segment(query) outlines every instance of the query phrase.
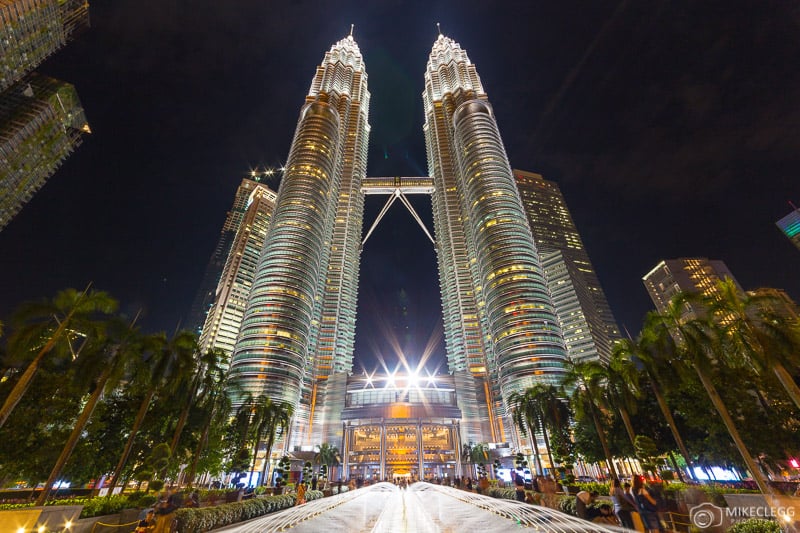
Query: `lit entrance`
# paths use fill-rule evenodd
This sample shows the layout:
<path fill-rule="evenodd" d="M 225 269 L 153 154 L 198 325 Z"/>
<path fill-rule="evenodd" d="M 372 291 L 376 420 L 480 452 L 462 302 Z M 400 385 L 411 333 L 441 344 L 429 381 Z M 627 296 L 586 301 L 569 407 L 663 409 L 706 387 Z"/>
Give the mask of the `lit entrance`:
<path fill-rule="evenodd" d="M 345 407 L 341 416 L 343 423 L 343 467 L 349 478 L 360 478 L 366 480 L 405 478 L 412 480 L 455 477 L 460 473 L 458 468 L 460 443 L 459 428 L 461 413 L 457 405 L 451 376 L 444 375 L 427 380 L 427 384 L 403 387 L 404 377 L 398 376 L 384 380 L 379 377 L 353 377 L 348 380 Z"/>

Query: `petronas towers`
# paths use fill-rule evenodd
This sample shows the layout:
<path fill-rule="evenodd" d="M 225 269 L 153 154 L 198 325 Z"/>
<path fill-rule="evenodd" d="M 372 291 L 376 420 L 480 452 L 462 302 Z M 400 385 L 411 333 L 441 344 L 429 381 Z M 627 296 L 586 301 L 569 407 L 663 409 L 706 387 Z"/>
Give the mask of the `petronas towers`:
<path fill-rule="evenodd" d="M 230 387 L 240 399 L 249 394 L 290 402 L 297 408 L 289 442 L 293 445 L 313 444 L 341 434 L 341 423 L 329 406 L 344 397 L 342 377 L 352 372 L 364 197 L 369 132 L 367 72 L 360 49 L 351 35 L 334 44 L 318 66 L 299 116 L 297 127 L 230 364 Z M 510 394 L 540 382 L 558 382 L 565 369 L 566 351 L 532 234 L 489 100 L 475 68 L 459 44 L 440 34 L 433 46 L 424 76 L 424 126 L 429 172 L 433 182 L 432 203 L 448 367 L 475 406 L 462 405 L 465 439 L 487 442 L 509 441 L 504 401 Z"/>

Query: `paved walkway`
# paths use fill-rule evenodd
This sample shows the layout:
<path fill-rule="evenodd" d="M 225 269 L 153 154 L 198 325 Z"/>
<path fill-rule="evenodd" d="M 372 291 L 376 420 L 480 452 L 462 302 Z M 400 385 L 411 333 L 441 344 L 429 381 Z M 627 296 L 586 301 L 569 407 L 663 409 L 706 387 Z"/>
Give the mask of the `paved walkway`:
<path fill-rule="evenodd" d="M 584 521 L 547 508 L 483 496 L 448 487 L 424 483 L 415 483 L 404 491 L 389 483 L 379 483 L 364 488 L 321 499 L 216 531 L 231 533 L 261 533 L 275 531 L 286 531 L 291 533 L 348 532 L 383 533 L 503 533 L 520 529 L 531 529 L 545 533 L 592 532 L 611 532 L 616 530 Z"/>

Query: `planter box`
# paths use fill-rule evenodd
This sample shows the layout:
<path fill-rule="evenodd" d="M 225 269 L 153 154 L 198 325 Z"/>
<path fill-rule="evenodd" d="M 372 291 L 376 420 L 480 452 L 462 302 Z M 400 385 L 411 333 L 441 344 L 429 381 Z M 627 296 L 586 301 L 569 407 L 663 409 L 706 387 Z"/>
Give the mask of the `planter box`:
<path fill-rule="evenodd" d="M 0 511 L 0 531 L 7 531 L 12 532 L 17 531 L 19 527 L 24 527 L 26 531 L 35 531 L 40 526 L 45 526 L 48 531 L 58 531 L 63 530 L 67 522 L 75 523 L 79 516 L 83 506 L 79 505 L 71 506 L 58 506 L 36 507 L 14 510 Z"/>

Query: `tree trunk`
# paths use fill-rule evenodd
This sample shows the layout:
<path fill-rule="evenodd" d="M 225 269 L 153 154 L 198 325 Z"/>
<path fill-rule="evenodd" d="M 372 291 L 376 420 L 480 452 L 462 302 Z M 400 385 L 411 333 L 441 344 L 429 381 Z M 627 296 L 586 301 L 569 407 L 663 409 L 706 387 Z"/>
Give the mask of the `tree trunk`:
<path fill-rule="evenodd" d="M 263 469 L 262 467 L 262 472 L 261 483 L 263 487 L 268 485 L 267 481 L 269 473 L 269 466 L 270 460 L 271 450 L 274 444 L 274 439 L 275 431 L 273 430 L 269 432 L 269 436 L 266 443 L 265 459 Z"/>
<path fill-rule="evenodd" d="M 141 403 L 122 454 L 114 471 L 108 490 L 108 496 L 111 496 L 123 469 L 128 459 L 136 437 L 149 407 L 151 401 L 156 389 L 150 388 L 146 394 Z"/>
<path fill-rule="evenodd" d="M 251 464 L 248 486 L 256 486 L 251 484 L 253 483 L 253 476 L 255 472 L 255 466 L 257 459 L 258 452 L 260 439 L 257 434 L 256 438 L 254 439 L 253 450 L 254 448 L 253 454 L 253 458 Z"/>
<path fill-rule="evenodd" d="M 671 412 L 665 400 L 655 379 L 650 376 L 650 383 L 658 404 L 681 454 L 686 462 L 690 477 L 695 481 L 697 481 L 690 455 L 681 436 L 680 435 Z"/>
<path fill-rule="evenodd" d="M 537 470 L 537 475 L 544 475 L 538 446 L 538 442 L 537 438 L 536 433 L 533 428 L 529 428 L 530 439 L 535 461 L 534 469 Z"/>
<path fill-rule="evenodd" d="M 754 460 L 751 456 L 740 436 L 731 417 L 714 384 L 706 374 L 696 363 L 694 367 L 706 391 L 736 446 L 759 489 L 765 496 L 772 494 L 771 490 Z"/>
<path fill-rule="evenodd" d="M 35 506 L 43 506 L 46 502 L 53 484 L 60 475 L 66 463 L 70 457 L 86 425 L 91 417 L 96 406 L 99 401 L 103 396 L 104 388 L 111 374 L 112 367 L 109 365 L 103 372 L 100 377 L 94 391 L 85 405 L 74 427 L 72 432 L 52 470 L 45 484 L 43 489 L 36 502 Z"/>
<path fill-rule="evenodd" d="M 631 422 L 630 415 L 624 407 L 619 408 L 620 415 L 631 443 L 635 451 L 635 438 L 636 436 Z"/>
<path fill-rule="evenodd" d="M 587 403 L 590 409 L 592 417 L 598 437 L 601 443 L 612 478 L 618 479 L 618 476 L 608 444 L 607 439 L 596 412 L 596 408 L 591 400 L 587 398 Z"/>
<path fill-rule="evenodd" d="M 783 365 L 779 363 L 775 363 L 773 366 L 773 370 L 779 381 L 785 389 L 787 393 L 799 410 L 800 408 L 800 388 L 795 382 L 793 378 Z"/>
<path fill-rule="evenodd" d="M 197 447 L 195 450 L 189 472 L 187 475 L 187 486 L 192 487 L 196 473 L 198 462 L 199 464 L 199 459 L 203 452 L 207 443 L 211 425 L 215 415 L 213 410 L 209 418 L 209 423 L 205 426 Z"/>
<path fill-rule="evenodd" d="M 550 443 L 547 431 L 544 422 L 542 422 L 542 426 L 543 436 L 550 465 L 551 469 L 550 475 L 554 480 L 556 479 L 555 472 L 555 462 L 551 450 Z"/>

